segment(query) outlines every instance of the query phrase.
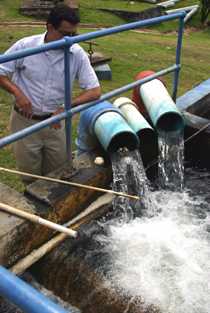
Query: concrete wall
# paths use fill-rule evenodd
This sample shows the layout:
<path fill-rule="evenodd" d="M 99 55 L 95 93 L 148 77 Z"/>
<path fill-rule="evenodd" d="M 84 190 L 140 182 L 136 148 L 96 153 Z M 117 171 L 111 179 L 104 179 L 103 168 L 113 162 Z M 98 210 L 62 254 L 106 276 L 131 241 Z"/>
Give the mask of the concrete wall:
<path fill-rule="evenodd" d="M 34 16 L 40 18 L 46 18 L 50 11 L 55 5 L 56 3 L 61 2 L 65 3 L 71 7 L 72 8 L 77 10 L 79 7 L 79 0 L 33 0 L 23 0 L 22 4 L 20 8 L 20 13 L 21 13 L 28 16 Z"/>
<path fill-rule="evenodd" d="M 84 209 L 101 194 L 92 190 L 68 186 L 39 180 L 28 186 L 25 195 L 19 193 L 4 184 L 0 184 L 0 202 L 10 205 L 22 210 L 37 214 L 42 217 L 61 224 L 73 218 Z M 30 253 L 33 249 L 38 247 L 48 240 L 54 233 L 47 228 L 4 213 L 0 211 L 0 264 L 6 266 L 11 266 L 21 258 Z M 101 187 L 107 187 L 111 179 L 111 172 L 109 168 L 98 167 L 84 168 L 79 169 L 72 172 L 67 166 L 62 169 L 59 169 L 57 177 L 63 177 L 67 180 L 79 183 Z"/>

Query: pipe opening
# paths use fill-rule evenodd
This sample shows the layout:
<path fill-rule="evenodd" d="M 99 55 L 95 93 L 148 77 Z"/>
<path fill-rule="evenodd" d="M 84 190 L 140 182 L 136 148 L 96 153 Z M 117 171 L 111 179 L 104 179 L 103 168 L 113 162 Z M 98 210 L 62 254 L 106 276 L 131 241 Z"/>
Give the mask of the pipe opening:
<path fill-rule="evenodd" d="M 126 147 L 129 150 L 134 150 L 139 147 L 137 146 L 139 145 L 137 136 L 130 132 L 123 132 L 116 134 L 111 140 L 107 149 L 108 153 L 111 153 L 115 152 L 120 148 Z"/>
<path fill-rule="evenodd" d="M 159 119 L 156 126 L 158 132 L 165 131 L 165 132 L 178 131 L 182 131 L 184 127 L 184 121 L 181 115 L 176 113 L 177 112 L 170 112 L 162 115 Z"/>
<path fill-rule="evenodd" d="M 145 128 L 140 130 L 137 132 L 138 138 L 139 136 L 140 146 L 143 145 L 148 144 L 153 145 L 157 140 L 155 132 L 154 133 L 153 129 L 149 128 Z"/>

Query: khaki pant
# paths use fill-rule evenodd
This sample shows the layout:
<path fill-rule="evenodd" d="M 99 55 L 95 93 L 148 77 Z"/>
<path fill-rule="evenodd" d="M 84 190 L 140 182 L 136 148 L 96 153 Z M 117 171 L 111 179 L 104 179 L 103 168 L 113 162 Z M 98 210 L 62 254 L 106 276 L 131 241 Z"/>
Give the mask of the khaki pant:
<path fill-rule="evenodd" d="M 62 125 L 61 129 L 55 129 L 47 127 L 24 138 L 15 142 L 13 145 L 13 147 L 16 159 L 16 163 L 19 170 L 31 173 L 38 175 L 45 175 L 61 166 L 65 163 L 66 159 L 66 149 L 65 130 L 64 121 L 62 121 L 61 124 Z M 37 123 L 37 121 L 28 119 L 22 116 L 18 113 L 16 111 L 12 111 L 11 115 L 10 124 L 11 132 L 13 133 L 25 128 L 33 125 Z M 34 180 L 27 177 L 23 177 L 23 180 L 26 184 Z"/>

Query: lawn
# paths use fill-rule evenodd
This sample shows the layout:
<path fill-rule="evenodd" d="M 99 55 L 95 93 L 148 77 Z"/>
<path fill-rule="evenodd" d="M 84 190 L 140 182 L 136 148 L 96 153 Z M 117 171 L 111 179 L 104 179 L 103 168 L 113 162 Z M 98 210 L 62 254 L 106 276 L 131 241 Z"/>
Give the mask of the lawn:
<path fill-rule="evenodd" d="M 80 0 L 80 7 L 81 23 L 89 23 L 91 24 L 109 26 L 122 24 L 124 21 L 116 15 L 106 12 L 99 11 L 101 9 L 117 9 L 136 12 L 144 10 L 149 8 L 154 7 L 154 5 L 140 0 L 135 1 L 119 0 L 90 0 L 88 1 L 84 0 Z M 22 0 L 0 0 L 0 22 L 9 21 L 33 21 L 33 18 L 29 17 L 23 16 L 19 13 L 19 9 L 22 2 Z M 200 4 L 198 0 L 183 0 L 176 4 L 172 9 L 196 4 Z M 199 22 L 199 13 L 191 19 L 189 26 L 198 26 Z M 173 29 L 174 24 L 173 22 L 166 25 L 158 26 L 159 29 L 165 31 Z M 162 2 L 166 0 L 161 0 L 158 2 Z"/>
<path fill-rule="evenodd" d="M 98 39 L 96 41 L 99 45 L 96 50 L 103 52 L 106 55 L 112 57 L 111 67 L 113 74 L 113 80 L 110 82 L 101 82 L 103 91 L 106 92 L 118 87 L 126 84 L 132 81 L 135 74 L 142 70 L 148 69 L 159 70 L 164 68 L 174 63 L 175 59 L 176 33 L 174 32 L 163 34 L 157 28 L 148 33 L 132 31 Z M 210 47 L 209 43 L 210 35 L 210 30 L 204 30 L 185 32 L 182 55 L 182 66 L 179 90 L 179 96 L 203 80 L 209 78 L 209 63 Z M 20 38 L 30 35 L 39 33 L 44 31 L 44 27 L 18 27 L 20 28 L 9 26 L 5 32 L 4 27 L 0 27 L 0 53 L 2 53 L 13 43 Z M 11 97 L 4 91 L 0 89 L 0 136 L 3 137 L 9 133 L 9 114 L 11 107 Z M 0 150 L 0 166 L 15 168 L 15 163 L 10 146 Z M 22 190 L 23 187 L 19 179 L 11 175 L 1 174 L 0 182 L 4 182 L 18 190 Z M 164 77 L 170 92 L 172 85 L 172 74 Z M 73 134 L 74 140 L 76 135 L 76 127 L 78 116 L 73 120 Z M 97 2 L 102 5 L 109 1 L 113 4 L 120 1 L 102 0 Z M 12 18 L 12 11 L 10 15 L 6 15 L 8 19 Z M 91 30 L 86 29 L 82 29 L 81 32 L 86 32 Z M 14 4 L 18 5 L 19 1 L 15 0 Z M 6 1 L 1 0 L 0 6 Z M 13 2 L 7 1 L 7 6 Z M 16 21 L 16 19 L 14 11 L 13 13 Z M 130 92 L 125 95 L 129 96 Z"/>

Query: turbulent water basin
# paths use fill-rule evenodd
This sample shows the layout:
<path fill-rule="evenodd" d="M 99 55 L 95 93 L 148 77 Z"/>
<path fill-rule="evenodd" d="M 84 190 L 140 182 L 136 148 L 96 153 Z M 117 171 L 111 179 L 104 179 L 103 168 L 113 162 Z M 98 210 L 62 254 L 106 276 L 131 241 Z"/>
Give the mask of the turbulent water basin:
<path fill-rule="evenodd" d="M 210 274 L 209 230 L 210 221 L 209 217 L 210 173 L 204 169 L 186 167 L 185 172 L 185 188 L 179 191 L 171 191 L 163 186 L 156 181 L 149 185 L 145 175 L 141 159 L 138 153 L 134 152 L 113 157 L 112 161 L 115 165 L 113 172 L 114 179 L 113 186 L 115 190 L 136 194 L 142 198 L 140 202 L 121 197 L 116 199 L 106 215 L 81 226 L 79 240 L 68 239 L 52 252 L 31 268 L 31 272 L 41 284 L 71 305 L 86 313 L 120 312 L 141 313 L 145 312 L 180 313 L 209 313 L 210 301 L 210 296 L 208 279 Z M 169 149 L 164 149 L 163 158 L 168 159 L 169 171 L 165 172 L 169 182 L 174 172 L 177 180 L 177 166 L 172 173 L 170 169 L 171 159 L 166 158 Z M 19 312 L 9 308 L 5 305 L 3 309 L 5 313 Z M 183 159 L 178 157 L 177 161 Z"/>
<path fill-rule="evenodd" d="M 61 246 L 47 256 L 33 268 L 33 272 L 42 284 L 66 301 L 79 308 L 83 312 L 100 313 L 111 312 L 131 312 L 204 313 L 209 312 L 210 302 L 209 282 L 210 268 L 210 246 L 209 229 L 210 221 L 209 216 L 210 208 L 209 204 L 210 194 L 210 174 L 206 169 L 192 168 L 185 168 L 185 188 L 182 192 L 162 191 L 154 189 L 151 193 L 152 200 L 155 205 L 155 215 L 153 206 L 149 217 L 136 214 L 135 218 L 108 221 L 103 217 L 99 222 L 92 222 L 82 227 L 86 235 L 76 242 L 70 239 L 65 241 Z"/>

